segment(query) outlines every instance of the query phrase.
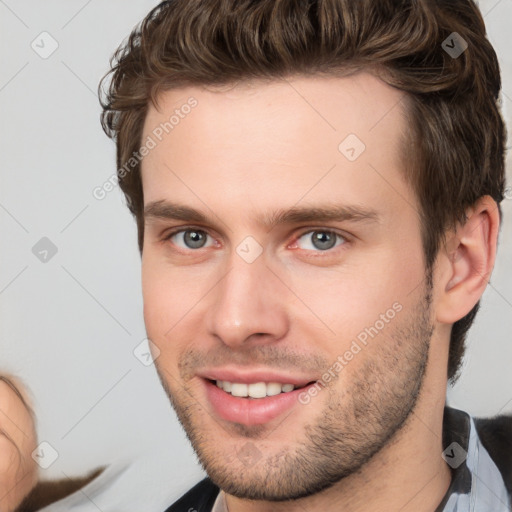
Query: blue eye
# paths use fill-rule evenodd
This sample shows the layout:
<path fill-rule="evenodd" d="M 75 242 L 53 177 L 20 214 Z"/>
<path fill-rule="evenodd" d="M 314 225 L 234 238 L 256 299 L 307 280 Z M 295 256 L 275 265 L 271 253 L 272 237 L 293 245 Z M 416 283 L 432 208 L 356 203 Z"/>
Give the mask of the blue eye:
<path fill-rule="evenodd" d="M 327 230 L 317 230 L 313 231 L 310 231 L 303 234 L 297 238 L 297 242 L 304 237 L 308 242 L 307 247 L 301 247 L 306 250 L 326 251 L 343 244 L 346 242 L 345 238 L 336 232 Z M 337 245 L 337 239 L 342 240 Z"/>
<path fill-rule="evenodd" d="M 183 249 L 200 249 L 208 246 L 205 245 L 207 238 L 209 236 L 204 230 L 190 228 L 184 229 L 170 233 L 165 239 L 170 240 L 174 243 L 179 247 Z M 176 240 L 182 240 L 183 245 L 178 244 Z"/>
<path fill-rule="evenodd" d="M 301 249 L 317 252 L 326 252 L 347 242 L 346 238 L 340 234 L 331 230 L 320 229 L 308 231 L 297 237 L 294 243 Z M 165 236 L 165 241 L 170 241 L 180 249 L 189 250 L 196 250 L 210 247 L 215 245 L 215 241 L 205 230 L 193 228 L 184 228 L 173 231 Z M 299 242 L 304 239 L 304 242 Z"/>

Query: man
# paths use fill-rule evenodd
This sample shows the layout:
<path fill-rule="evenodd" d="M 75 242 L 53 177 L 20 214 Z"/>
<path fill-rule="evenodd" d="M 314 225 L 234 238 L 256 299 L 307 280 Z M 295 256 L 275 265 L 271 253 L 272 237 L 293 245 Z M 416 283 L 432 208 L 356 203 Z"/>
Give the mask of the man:
<path fill-rule="evenodd" d="M 160 380 L 208 476 L 168 511 L 358 510 L 509 510 L 511 454 L 510 419 L 480 426 L 481 438 L 469 414 L 444 407 L 447 380 L 456 380 L 466 335 L 494 264 L 504 186 L 504 126 L 496 105 L 501 81 L 496 55 L 485 35 L 484 21 L 473 1 L 429 2 L 320 1 L 174 1 L 157 6 L 117 52 L 103 114 L 104 129 L 116 140 L 119 183 L 138 224 L 146 327 Z M 486 440 L 491 427 L 501 427 L 500 446 Z"/>
<path fill-rule="evenodd" d="M 464 412 L 445 407 L 446 382 L 457 380 L 465 339 L 494 265 L 504 189 L 504 127 L 497 104 L 501 80 L 495 52 L 485 36 L 484 22 L 473 0 L 380 2 L 370 0 L 256 1 L 172 0 L 157 6 L 117 52 L 109 90 L 103 101 L 103 127 L 116 140 L 119 182 L 137 222 L 142 263 L 145 323 L 159 376 L 207 476 L 167 511 L 399 511 L 510 511 L 512 429 L 510 417 L 476 421 Z"/>

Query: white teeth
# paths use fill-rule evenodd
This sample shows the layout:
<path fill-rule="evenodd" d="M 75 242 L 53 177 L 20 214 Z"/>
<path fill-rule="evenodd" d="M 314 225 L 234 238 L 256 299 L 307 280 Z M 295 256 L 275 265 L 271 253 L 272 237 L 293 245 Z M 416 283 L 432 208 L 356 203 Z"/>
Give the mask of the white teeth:
<path fill-rule="evenodd" d="M 280 394 L 282 390 L 282 385 L 279 383 L 268 383 L 266 386 L 266 392 L 267 396 L 272 396 Z"/>
<path fill-rule="evenodd" d="M 248 395 L 248 385 L 243 383 L 232 383 L 231 392 L 232 396 L 243 397 L 247 397 Z"/>
<path fill-rule="evenodd" d="M 273 382 L 268 383 L 262 382 L 248 384 L 217 380 L 216 386 L 237 397 L 263 398 L 267 396 L 274 396 L 279 394 L 282 392 L 289 392 L 295 389 L 294 384 L 284 384 Z"/>
<path fill-rule="evenodd" d="M 262 398 L 266 396 L 266 385 L 263 381 L 258 383 L 253 383 L 249 384 L 248 389 L 248 395 L 253 398 Z"/>

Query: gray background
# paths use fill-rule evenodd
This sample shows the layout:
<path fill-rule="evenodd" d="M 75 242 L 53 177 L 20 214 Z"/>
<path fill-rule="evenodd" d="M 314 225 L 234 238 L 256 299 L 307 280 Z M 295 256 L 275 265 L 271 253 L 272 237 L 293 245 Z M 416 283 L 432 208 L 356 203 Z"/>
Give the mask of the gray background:
<path fill-rule="evenodd" d="M 108 69 L 108 58 L 125 36 L 156 2 L 116 0 L 49 0 L 44 2 L 0 0 L 0 71 L 1 153 L 0 224 L 2 243 L 0 274 L 0 370 L 12 372 L 23 378 L 33 393 L 40 440 L 49 442 L 60 455 L 42 475 L 51 477 L 75 474 L 122 457 L 137 457 L 154 449 L 169 460 L 169 485 L 181 490 L 196 481 L 202 473 L 158 381 L 153 367 L 142 364 L 132 351 L 144 340 L 139 260 L 135 225 L 117 188 L 100 201 L 92 197 L 93 188 L 100 186 L 115 172 L 114 147 L 101 130 L 96 90 L 99 79 Z M 510 156 L 508 160 L 508 199 L 504 201 L 505 220 L 502 226 L 497 264 L 476 323 L 472 329 L 462 377 L 448 393 L 449 404 L 477 415 L 491 415 L 501 411 L 512 412 L 512 274 L 512 177 Z M 500 58 L 503 78 L 503 109 L 508 125 L 512 126 L 512 67 L 511 44 L 512 0 L 482 0 L 480 4 L 491 40 Z M 45 236 L 57 247 L 57 253 L 44 264 L 33 253 L 32 248 Z M 30 45 L 39 43 L 39 52 L 51 50 L 52 39 L 39 34 L 46 31 L 59 46 L 49 58 L 42 58 Z"/>

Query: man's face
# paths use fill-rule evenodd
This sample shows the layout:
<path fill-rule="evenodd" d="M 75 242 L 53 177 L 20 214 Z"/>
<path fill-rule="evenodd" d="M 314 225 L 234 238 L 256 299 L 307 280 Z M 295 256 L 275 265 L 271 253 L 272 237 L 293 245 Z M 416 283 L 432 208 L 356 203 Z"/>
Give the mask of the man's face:
<path fill-rule="evenodd" d="M 399 141 L 406 129 L 400 93 L 367 73 L 341 78 L 304 78 L 281 82 L 246 84 L 215 91 L 193 86 L 162 93 L 158 109 L 149 108 L 142 141 L 150 137 L 158 143 L 144 159 L 142 173 L 146 218 L 142 267 L 145 323 L 149 339 L 154 343 L 158 374 L 202 464 L 214 482 L 229 493 L 242 498 L 280 500 L 310 495 L 354 472 L 389 442 L 412 412 L 422 385 L 432 330 L 416 198 L 404 180 Z M 274 395 L 262 398 L 236 397 L 215 385 L 214 380 L 228 381 L 232 394 Z M 187 207 L 203 214 L 201 220 L 174 206 Z M 171 130 L 163 136 L 161 126 L 174 114 Z M 340 214 L 337 218 L 319 215 L 336 207 Z M 183 108 L 191 96 L 198 102 L 193 108 Z M 293 216 L 284 213 L 318 208 Z M 292 391 L 281 383 L 303 388 Z"/>

